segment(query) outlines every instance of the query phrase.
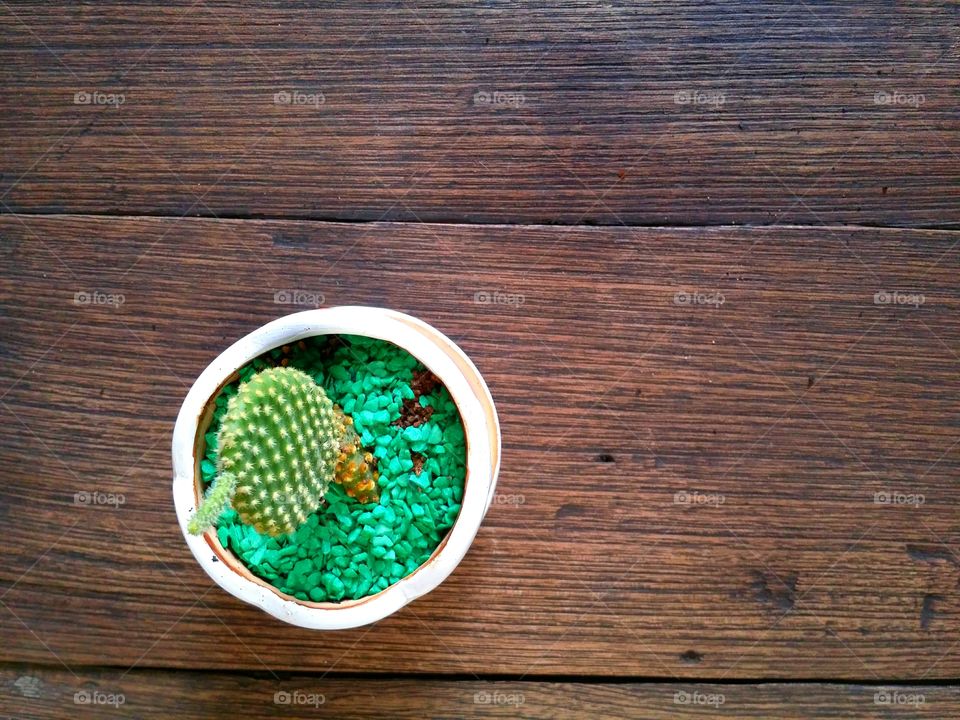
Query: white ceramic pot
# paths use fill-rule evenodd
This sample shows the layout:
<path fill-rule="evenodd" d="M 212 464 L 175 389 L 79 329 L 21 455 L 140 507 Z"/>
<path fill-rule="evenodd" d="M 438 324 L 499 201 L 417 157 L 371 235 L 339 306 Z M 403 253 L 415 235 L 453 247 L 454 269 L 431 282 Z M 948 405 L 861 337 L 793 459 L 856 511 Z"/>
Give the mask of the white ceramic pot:
<path fill-rule="evenodd" d="M 498 419 L 490 392 L 475 366 L 456 344 L 428 324 L 403 313 L 372 307 L 345 306 L 304 311 L 274 320 L 235 342 L 206 367 L 189 391 L 179 413 L 173 433 L 173 492 L 178 521 L 188 545 L 205 572 L 226 591 L 286 622 L 309 629 L 344 629 L 376 622 L 438 586 L 455 568 L 469 549 L 494 494 L 500 459 L 500 433 Z M 205 451 L 204 433 L 208 430 L 219 389 L 237 377 L 237 371 L 251 360 L 271 349 L 309 337 L 332 334 L 353 334 L 390 341 L 414 355 L 444 383 L 457 406 L 464 426 L 467 445 L 466 478 L 461 511 L 450 531 L 426 563 L 410 575 L 377 594 L 339 603 L 319 603 L 295 599 L 252 574 L 231 552 L 223 547 L 213 529 L 201 536 L 190 535 L 185 528 L 201 497 L 200 463 Z"/>

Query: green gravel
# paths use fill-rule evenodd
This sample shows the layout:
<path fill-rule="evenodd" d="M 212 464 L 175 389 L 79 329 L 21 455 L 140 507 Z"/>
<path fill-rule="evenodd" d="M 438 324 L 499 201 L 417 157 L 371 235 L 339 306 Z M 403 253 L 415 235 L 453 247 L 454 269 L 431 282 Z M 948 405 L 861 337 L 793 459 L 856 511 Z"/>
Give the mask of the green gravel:
<path fill-rule="evenodd" d="M 298 599 L 330 603 L 377 593 L 412 573 L 429 558 L 453 524 L 461 507 L 465 476 L 465 441 L 461 418 L 447 390 L 442 386 L 418 399 L 421 405 L 435 409 L 430 419 L 418 427 L 401 428 L 391 423 L 399 419 L 403 400 L 415 398 L 410 385 L 414 372 L 426 369 L 415 357 L 389 342 L 356 336 L 339 336 L 343 342 L 331 345 L 326 337 L 310 338 L 288 347 L 288 353 L 277 347 L 240 370 L 240 379 L 222 389 L 206 439 L 206 455 L 200 464 L 204 483 L 213 481 L 217 457 L 216 436 L 229 396 L 236 393 L 240 382 L 287 357 L 290 365 L 310 374 L 352 418 L 363 443 L 378 459 L 380 502 L 362 504 L 346 495 L 341 486 L 332 483 L 325 497 L 326 503 L 295 532 L 271 538 L 242 523 L 234 509 L 225 510 L 216 526 L 220 543 L 231 550 L 257 576 Z M 420 475 L 415 475 L 412 451 L 425 457 Z"/>

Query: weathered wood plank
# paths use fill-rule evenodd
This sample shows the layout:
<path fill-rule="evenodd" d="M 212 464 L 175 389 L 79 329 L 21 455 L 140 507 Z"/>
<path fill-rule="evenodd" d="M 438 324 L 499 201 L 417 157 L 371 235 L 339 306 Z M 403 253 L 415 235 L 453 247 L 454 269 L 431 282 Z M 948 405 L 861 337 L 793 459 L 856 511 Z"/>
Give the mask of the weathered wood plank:
<path fill-rule="evenodd" d="M 0 718 L 27 716 L 33 720 L 117 717 L 205 719 L 232 715 L 249 719 L 334 717 L 346 720 L 368 718 L 490 718 L 513 717 L 561 719 L 576 718 L 665 720 L 681 716 L 781 720 L 809 720 L 813 718 L 931 718 L 939 720 L 960 715 L 960 691 L 957 687 L 812 684 L 756 684 L 734 685 L 693 683 L 611 684 L 564 683 L 358 678 L 251 675 L 189 672 L 86 670 L 74 675 L 66 671 L 23 666 L 0 669 L 0 697 L 4 701 Z"/>
<path fill-rule="evenodd" d="M 7 530 L 6 559 L 0 566 L 0 660 L 79 665 L 508 674 L 881 680 L 955 678 L 960 674 L 959 522 L 960 320 L 956 287 L 960 258 L 957 233 L 843 228 L 615 229 L 10 216 L 0 217 L 0 415 L 0 519 Z M 274 292 L 292 288 L 324 295 L 325 303 L 386 305 L 418 315 L 457 339 L 485 375 L 500 409 L 505 444 L 499 498 L 463 565 L 439 590 L 372 628 L 324 635 L 287 627 L 222 593 L 200 572 L 178 534 L 170 499 L 169 440 L 178 405 L 195 375 L 229 342 L 275 316 L 301 308 L 274 303 Z M 126 495 L 118 509 L 75 506 L 73 494 L 86 489 Z M 876 304 L 878 291 L 923 294 L 923 304 Z M 124 295 L 122 305 L 74 304 L 79 292 Z M 699 304 L 722 293 L 723 305 Z"/>
<path fill-rule="evenodd" d="M 161 4 L 9 2 L 0 7 L 0 129 L 7 140 L 0 164 L 0 192 L 7 207 L 17 211 L 506 222 L 630 224 L 823 223 L 960 226 L 960 59 L 957 3 L 939 0 L 896 5 L 876 0 L 855 3 L 583 2 L 373 2 L 340 6 L 290 2 L 225 3 L 178 0 Z M 288 93 L 292 103 L 276 104 L 275 94 Z"/>

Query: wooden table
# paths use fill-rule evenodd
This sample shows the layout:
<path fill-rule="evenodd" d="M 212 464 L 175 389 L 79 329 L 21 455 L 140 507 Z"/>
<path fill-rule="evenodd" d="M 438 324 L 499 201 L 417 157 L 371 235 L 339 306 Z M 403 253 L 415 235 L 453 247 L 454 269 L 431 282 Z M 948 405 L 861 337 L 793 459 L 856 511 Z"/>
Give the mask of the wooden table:
<path fill-rule="evenodd" d="M 697 2 L 406 3 L 32 2 L 0 1 L 0 255 L 2 259 L 0 497 L 5 553 L 0 572 L 0 718 L 422 717 L 960 717 L 960 298 L 960 40 L 957 3 Z M 227 344 L 277 315 L 304 308 L 274 302 L 283 288 L 316 293 L 324 303 L 386 306 L 418 315 L 454 338 L 484 372 L 500 411 L 504 442 L 500 492 L 468 556 L 444 586 L 373 627 L 314 634 L 282 624 L 214 587 L 182 542 L 171 503 L 170 438 L 179 404 L 196 375 Z M 73 499 L 82 491 L 122 494 L 120 506 L 84 506 Z"/>

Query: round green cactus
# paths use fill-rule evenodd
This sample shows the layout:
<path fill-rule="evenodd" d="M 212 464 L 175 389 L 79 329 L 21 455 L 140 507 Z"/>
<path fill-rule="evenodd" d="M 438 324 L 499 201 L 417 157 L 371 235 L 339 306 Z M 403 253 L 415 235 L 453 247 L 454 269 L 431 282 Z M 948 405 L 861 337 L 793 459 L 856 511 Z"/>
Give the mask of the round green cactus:
<path fill-rule="evenodd" d="M 217 476 L 215 483 L 188 525 L 190 533 L 199 534 L 216 522 L 227 503 L 231 503 L 243 522 L 252 526 L 259 532 L 273 536 L 293 531 L 320 507 L 324 494 L 338 472 L 349 469 L 345 484 L 348 493 L 362 501 L 376 500 L 376 474 L 368 462 L 350 463 L 346 457 L 356 455 L 358 442 L 350 419 L 339 410 L 309 375 L 291 367 L 277 367 L 262 371 L 243 384 L 229 402 L 219 430 Z"/>

